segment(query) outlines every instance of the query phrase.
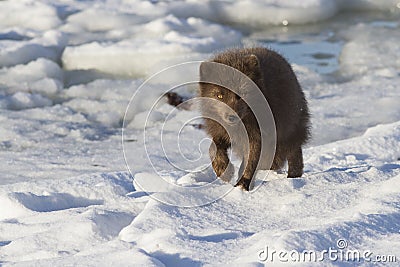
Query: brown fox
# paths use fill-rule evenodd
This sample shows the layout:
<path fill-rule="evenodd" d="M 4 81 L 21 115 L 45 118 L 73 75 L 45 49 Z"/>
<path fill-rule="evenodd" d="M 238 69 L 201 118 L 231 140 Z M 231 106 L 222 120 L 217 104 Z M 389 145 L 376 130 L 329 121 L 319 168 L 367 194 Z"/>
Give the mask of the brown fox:
<path fill-rule="evenodd" d="M 276 133 L 276 148 L 271 169 L 276 170 L 281 169 L 286 161 L 288 162 L 288 177 L 300 177 L 303 173 L 303 162 L 302 147 L 310 137 L 310 115 L 306 99 L 298 81 L 289 63 L 279 54 L 266 48 L 256 47 L 241 49 L 231 49 L 212 57 L 211 62 L 220 63 L 235 68 L 250 78 L 258 87 L 268 102 L 275 121 Z M 239 172 L 239 180 L 235 186 L 242 186 L 244 190 L 249 190 L 250 183 L 256 171 L 261 154 L 261 132 L 256 118 L 247 104 L 239 95 L 224 87 L 209 83 L 200 82 L 199 89 L 200 96 L 221 101 L 237 114 L 228 111 L 220 105 L 201 105 L 201 111 L 203 115 L 211 112 L 215 114 L 223 124 L 231 125 L 241 121 L 246 129 L 249 142 L 247 154 L 239 145 L 245 142 L 243 135 L 239 134 L 229 136 L 224 126 L 214 120 L 205 117 L 204 124 L 206 132 L 211 136 L 213 143 L 210 147 L 210 154 L 213 168 L 218 177 L 226 181 L 232 178 L 234 169 L 228 157 L 227 150 L 235 143 L 238 148 L 232 151 L 243 159 Z M 211 72 L 204 61 L 200 66 L 200 80 L 204 81 L 206 75 L 219 75 Z M 243 92 L 244 95 L 253 93 L 249 92 Z"/>

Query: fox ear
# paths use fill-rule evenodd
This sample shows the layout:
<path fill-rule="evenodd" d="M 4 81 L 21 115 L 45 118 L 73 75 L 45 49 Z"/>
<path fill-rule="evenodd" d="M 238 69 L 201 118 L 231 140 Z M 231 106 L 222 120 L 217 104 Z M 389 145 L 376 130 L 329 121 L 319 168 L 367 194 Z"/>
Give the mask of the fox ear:
<path fill-rule="evenodd" d="M 256 67 L 260 64 L 259 63 L 257 56 L 254 54 L 250 54 L 252 55 L 247 56 L 245 62 L 249 67 Z"/>
<path fill-rule="evenodd" d="M 208 78 L 206 77 L 210 77 L 211 73 L 211 64 L 213 63 L 207 62 L 202 62 L 200 65 L 200 80 L 204 80 Z"/>

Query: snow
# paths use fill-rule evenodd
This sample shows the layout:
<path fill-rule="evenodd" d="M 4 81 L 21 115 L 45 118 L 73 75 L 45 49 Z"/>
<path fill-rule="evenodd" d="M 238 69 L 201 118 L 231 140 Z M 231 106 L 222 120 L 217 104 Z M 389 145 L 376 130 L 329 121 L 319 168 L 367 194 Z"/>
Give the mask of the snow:
<path fill-rule="evenodd" d="M 393 42 L 399 39 L 399 32 L 393 32 L 393 34 L 387 34 L 392 31 L 385 25 L 378 27 L 371 27 L 367 25 L 360 24 L 350 28 L 344 35 L 347 38 L 352 35 L 351 40 L 343 47 L 343 51 L 340 58 L 343 62 L 342 69 L 347 75 L 364 75 L 367 71 L 375 70 L 377 75 L 388 78 L 397 76 L 400 65 L 400 59 L 391 57 L 391 55 L 400 53 L 400 48 Z M 356 60 L 352 60 L 355 56 Z M 382 40 L 386 40 L 383 43 Z"/>
<path fill-rule="evenodd" d="M 16 1 L 18 2 L 2 1 L 0 4 L 0 8 L 2 11 L 0 15 L 0 19 L 2 22 L 2 27 L 8 28 L 17 27 L 21 27 L 27 30 L 45 31 L 56 27 L 60 25 L 61 21 L 57 15 L 57 11 L 56 8 L 48 4 L 29 0 Z M 15 16 L 16 13 L 19 16 Z"/>
<path fill-rule="evenodd" d="M 198 59 L 197 53 L 210 53 L 217 49 L 238 44 L 240 41 L 241 34 L 236 31 L 220 25 L 213 24 L 199 18 L 178 19 L 172 15 L 167 16 L 150 22 L 129 27 L 126 31 L 130 31 L 131 38 L 127 38 L 121 41 L 111 42 L 102 42 L 96 41 L 71 47 L 67 47 L 62 57 L 63 63 L 66 69 L 95 69 L 102 72 L 125 76 L 139 76 L 148 75 L 150 70 L 157 71 L 160 66 L 164 67 L 184 61 Z M 124 28 L 128 25 L 124 23 Z M 189 55 L 194 52 L 194 56 Z M 96 25 L 100 27 L 103 25 Z"/>
<path fill-rule="evenodd" d="M 55 61 L 59 60 L 66 41 L 65 37 L 61 33 L 56 31 L 51 30 L 43 33 L 43 35 L 39 37 L 24 41 L 6 40 L 1 40 L 0 45 L 1 50 L 0 57 L 0 67 L 8 67 L 13 66 L 19 64 L 24 64 L 36 59 L 41 58 L 47 58 L 51 60 Z"/>
<path fill-rule="evenodd" d="M 394 255 L 400 261 L 400 119 L 399 2 L 394 0 L 373 1 L 365 0 L 247 1 L 186 0 L 178 1 L 144 1 L 8 0 L 0 3 L 0 266 L 214 266 L 218 265 L 245 266 L 279 265 L 279 259 L 263 259 L 267 251 L 295 251 L 336 249 L 340 239 L 352 250 L 372 252 L 372 261 L 376 255 Z M 168 68 L 157 77 L 152 75 L 173 64 L 207 59 L 211 54 L 226 48 L 244 45 L 272 46 L 290 60 L 308 99 L 312 116 L 312 140 L 304 149 L 305 174 L 301 178 L 287 179 L 284 172 L 258 171 L 253 192 L 245 192 L 215 177 L 208 158 L 209 137 L 198 126 L 201 122 L 195 102 L 178 109 L 169 106 L 163 94 L 171 89 L 189 98 L 195 95 L 196 64 L 181 64 L 173 74 Z M 356 263 L 325 258 L 323 266 L 348 266 Z M 370 258 L 362 255 L 360 265 L 371 266 Z M 310 266 L 309 262 L 289 262 L 301 266 Z M 233 158 L 236 172 L 240 162 Z"/>

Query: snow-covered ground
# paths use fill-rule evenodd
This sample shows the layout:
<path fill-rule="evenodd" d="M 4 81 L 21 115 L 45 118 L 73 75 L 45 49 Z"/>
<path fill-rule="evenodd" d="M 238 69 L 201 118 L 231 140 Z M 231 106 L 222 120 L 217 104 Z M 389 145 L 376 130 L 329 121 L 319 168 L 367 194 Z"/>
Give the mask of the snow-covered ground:
<path fill-rule="evenodd" d="M 216 266 L 254 266 L 286 264 L 309 266 L 310 261 L 294 259 L 304 251 L 314 251 L 319 258 L 325 250 L 337 250 L 331 255 L 325 252 L 323 266 L 386 265 L 398 266 L 400 259 L 400 6 L 399 0 L 318 0 L 296 1 L 257 0 L 219 1 L 210 0 L 148 1 L 8 0 L 0 3 L 0 266 Z M 301 179 L 286 179 L 284 173 L 258 172 L 257 190 L 245 192 L 216 180 L 208 165 L 206 134 L 197 126 L 195 105 L 189 110 L 175 110 L 160 96 L 170 84 L 165 80 L 139 87 L 150 75 L 173 64 L 194 60 L 205 60 L 214 52 L 231 46 L 268 45 L 282 53 L 292 62 L 309 102 L 312 115 L 313 138 L 304 150 L 305 174 Z M 142 99 L 132 101 L 125 122 L 124 117 L 130 98 L 142 88 Z M 182 94 L 194 96 L 194 87 L 182 86 Z M 348 253 L 358 251 L 360 261 L 350 261 Z M 195 190 L 211 182 L 213 186 L 207 192 Z M 167 187 L 160 183 L 159 177 L 177 186 Z M 180 79 L 181 72 L 167 77 Z M 162 204 L 159 199 L 178 205 Z M 184 78 L 193 74 L 188 68 Z"/>

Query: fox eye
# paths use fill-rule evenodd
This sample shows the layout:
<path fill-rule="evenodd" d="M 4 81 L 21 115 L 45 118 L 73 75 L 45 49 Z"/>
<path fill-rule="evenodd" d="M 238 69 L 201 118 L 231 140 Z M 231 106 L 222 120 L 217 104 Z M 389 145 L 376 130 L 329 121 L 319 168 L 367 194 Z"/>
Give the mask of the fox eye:
<path fill-rule="evenodd" d="M 217 98 L 220 99 L 224 98 L 223 97 L 223 95 L 221 94 L 217 94 Z"/>

